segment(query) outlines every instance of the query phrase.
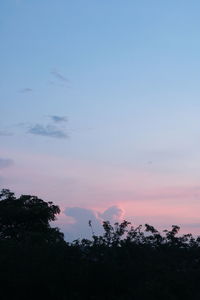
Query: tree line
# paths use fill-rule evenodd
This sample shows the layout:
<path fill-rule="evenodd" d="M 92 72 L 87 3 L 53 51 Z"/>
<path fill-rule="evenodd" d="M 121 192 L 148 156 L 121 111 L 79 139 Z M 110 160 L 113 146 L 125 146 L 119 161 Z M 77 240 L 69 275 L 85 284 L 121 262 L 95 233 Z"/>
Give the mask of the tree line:
<path fill-rule="evenodd" d="M 71 243 L 65 241 L 64 235 L 59 229 L 50 226 L 50 222 L 54 221 L 60 212 L 59 207 L 51 202 L 46 202 L 36 196 L 22 195 L 17 198 L 14 193 L 7 189 L 3 189 L 0 193 L 0 299 L 4 300 L 17 299 L 25 299 L 92 300 L 158 300 L 200 299 L 200 289 L 199 285 L 200 275 L 200 237 L 194 237 L 190 234 L 179 235 L 179 226 L 173 225 L 171 230 L 165 230 L 161 233 L 148 223 L 142 226 L 135 227 L 125 220 L 121 223 L 111 224 L 107 221 L 102 224 L 104 232 L 100 237 L 94 234 L 92 227 L 92 222 L 88 219 L 88 226 L 90 226 L 93 233 L 92 239 L 75 240 Z"/>

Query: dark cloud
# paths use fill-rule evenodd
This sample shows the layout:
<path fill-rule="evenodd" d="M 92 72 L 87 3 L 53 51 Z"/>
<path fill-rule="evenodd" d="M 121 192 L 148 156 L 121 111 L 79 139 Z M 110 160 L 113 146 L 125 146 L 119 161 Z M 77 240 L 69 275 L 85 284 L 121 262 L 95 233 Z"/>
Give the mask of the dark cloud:
<path fill-rule="evenodd" d="M 58 123 L 67 122 L 68 120 L 66 116 L 61 116 L 53 115 L 49 117 L 55 122 Z"/>
<path fill-rule="evenodd" d="M 28 133 L 38 135 L 50 137 L 55 138 L 63 139 L 68 138 L 68 136 L 64 129 L 56 127 L 57 126 L 49 125 L 35 124 L 35 125 L 29 128 Z"/>
<path fill-rule="evenodd" d="M 0 158 L 0 169 L 9 167 L 13 165 L 14 163 L 15 162 L 11 159 L 4 158 Z"/>
<path fill-rule="evenodd" d="M 102 213 L 97 212 L 91 209 L 87 209 L 79 207 L 76 207 L 66 208 L 64 212 L 66 216 L 72 217 L 73 218 L 75 222 L 74 223 L 69 225 L 68 228 L 67 232 L 64 228 L 65 233 L 67 237 L 72 236 L 73 236 L 73 239 L 80 238 L 91 238 L 92 234 L 92 230 L 97 236 L 103 233 L 102 222 L 105 221 L 109 221 L 112 223 L 118 222 L 122 221 L 122 219 L 124 212 L 122 209 L 117 206 L 112 206 L 107 209 Z M 92 229 L 89 226 L 89 221 L 91 221 L 92 227 Z"/>
<path fill-rule="evenodd" d="M 25 88 L 23 89 L 22 89 L 18 92 L 23 93 L 28 93 L 34 91 L 30 88 Z"/>
<path fill-rule="evenodd" d="M 55 77 L 61 81 L 67 83 L 69 82 L 69 80 L 59 72 L 58 71 L 54 69 L 54 70 L 51 71 L 51 74 L 55 76 L 53 77 Z"/>

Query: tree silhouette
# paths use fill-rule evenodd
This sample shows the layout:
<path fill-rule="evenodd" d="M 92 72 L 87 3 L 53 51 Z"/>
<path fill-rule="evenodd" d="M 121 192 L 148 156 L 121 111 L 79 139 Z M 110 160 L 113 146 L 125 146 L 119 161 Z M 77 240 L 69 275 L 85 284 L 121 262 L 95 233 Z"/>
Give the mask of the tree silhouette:
<path fill-rule="evenodd" d="M 173 224 L 171 230 L 165 230 L 161 233 L 155 228 L 149 224 L 134 226 L 125 220 L 121 223 L 112 224 L 107 221 L 102 224 L 105 233 L 99 236 L 95 235 L 92 226 L 92 222 L 88 220 L 93 236 L 91 240 L 83 239 L 68 243 L 64 241 L 63 235 L 58 228 L 52 228 L 50 222 L 55 220 L 56 216 L 61 210 L 51 202 L 47 202 L 35 196 L 23 195 L 17 198 L 10 190 L 5 189 L 0 192 L 0 299 L 5 300 L 42 299 L 83 300 L 177 300 L 200 299 L 199 279 L 200 275 L 200 237 L 195 238 L 190 234 L 180 235 L 178 226 Z"/>
<path fill-rule="evenodd" d="M 51 202 L 46 202 L 39 198 L 35 196 L 27 195 L 21 195 L 18 199 L 11 191 L 7 189 L 3 189 L 0 194 L 0 240 L 12 240 L 21 241 L 27 239 L 49 241 L 47 242 L 63 240 L 63 235 L 58 228 L 51 228 L 50 221 L 54 221 L 56 219 L 56 215 L 60 213 L 59 207 L 55 205 Z"/>

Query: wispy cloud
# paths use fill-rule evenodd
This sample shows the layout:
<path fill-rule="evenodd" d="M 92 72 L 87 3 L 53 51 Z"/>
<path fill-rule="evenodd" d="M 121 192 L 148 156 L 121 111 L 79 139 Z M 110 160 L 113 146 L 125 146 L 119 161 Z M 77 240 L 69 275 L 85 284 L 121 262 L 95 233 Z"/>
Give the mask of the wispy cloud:
<path fill-rule="evenodd" d="M 0 184 L 3 184 L 5 179 L 4 178 L 3 176 L 0 176 Z"/>
<path fill-rule="evenodd" d="M 14 134 L 6 130 L 0 130 L 0 136 L 11 136 Z"/>
<path fill-rule="evenodd" d="M 55 76 L 54 77 L 65 83 L 69 83 L 69 80 L 63 75 L 58 71 L 55 69 L 51 71 L 51 74 Z"/>
<path fill-rule="evenodd" d="M 14 163 L 15 162 L 11 159 L 5 158 L 0 158 L 0 169 L 9 167 L 13 165 Z"/>
<path fill-rule="evenodd" d="M 54 115 L 50 116 L 51 120 L 55 122 L 55 123 L 59 123 L 68 122 L 68 118 L 65 116 L 61 116 Z"/>
<path fill-rule="evenodd" d="M 18 91 L 21 93 L 29 93 L 33 91 L 31 88 L 24 88 Z"/>
<path fill-rule="evenodd" d="M 68 134 L 66 133 L 64 129 L 58 127 L 53 125 L 49 125 L 35 124 L 29 128 L 28 133 L 36 135 L 46 136 L 49 137 L 61 139 L 65 139 L 68 138 Z"/>

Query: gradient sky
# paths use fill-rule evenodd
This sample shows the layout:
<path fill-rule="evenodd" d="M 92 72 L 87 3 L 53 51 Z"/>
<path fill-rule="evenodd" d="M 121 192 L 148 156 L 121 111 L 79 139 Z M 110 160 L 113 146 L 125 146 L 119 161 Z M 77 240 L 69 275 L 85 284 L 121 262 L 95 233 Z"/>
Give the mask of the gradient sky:
<path fill-rule="evenodd" d="M 200 1 L 170 0 L 166 1 L 154 0 L 56 0 L 2 0 L 0 4 L 0 147 L 0 188 L 9 188 L 19 194 L 34 194 L 59 205 L 63 211 L 57 223 L 66 234 L 83 236 L 87 230 L 87 223 L 89 216 L 99 223 L 102 219 L 119 220 L 125 218 L 135 224 L 147 222 L 163 229 L 173 224 L 181 225 L 184 231 L 200 234 L 200 38 Z"/>

